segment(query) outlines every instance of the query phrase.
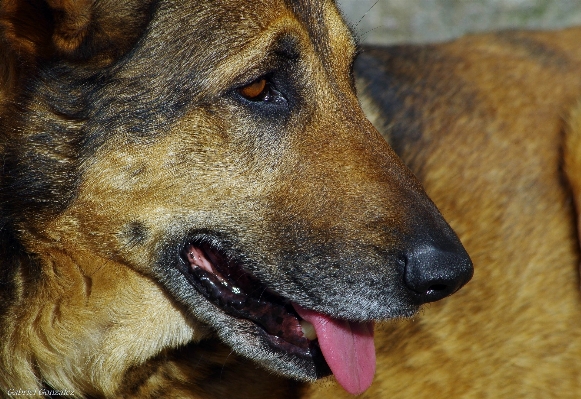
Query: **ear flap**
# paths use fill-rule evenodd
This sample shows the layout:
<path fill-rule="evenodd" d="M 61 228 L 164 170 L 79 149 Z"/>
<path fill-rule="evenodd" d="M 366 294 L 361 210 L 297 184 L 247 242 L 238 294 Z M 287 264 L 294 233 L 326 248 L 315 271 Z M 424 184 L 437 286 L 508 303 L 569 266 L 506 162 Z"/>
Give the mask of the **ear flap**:
<path fill-rule="evenodd" d="M 56 55 L 73 55 L 81 46 L 88 33 L 92 17 L 92 0 L 7 0 L 1 2 L 0 13 L 0 25 L 2 40 L 2 47 L 7 46 L 22 59 L 30 61 L 40 58 L 46 58 Z"/>
<path fill-rule="evenodd" d="M 92 13 L 91 0 L 47 0 L 48 5 L 52 10 L 54 25 L 52 36 L 52 41 L 56 50 L 65 53 L 72 53 L 79 49 L 89 30 L 89 26 L 92 19 Z"/>
<path fill-rule="evenodd" d="M 121 0 L 115 1 L 79 0 L 0 0 L 0 71 L 3 64 L 13 63 L 15 57 L 20 61 L 19 69 L 23 66 L 23 62 L 33 66 L 40 59 L 57 58 L 78 62 L 88 61 L 95 62 L 102 66 L 112 61 L 130 49 L 144 30 L 152 15 L 151 0 Z"/>

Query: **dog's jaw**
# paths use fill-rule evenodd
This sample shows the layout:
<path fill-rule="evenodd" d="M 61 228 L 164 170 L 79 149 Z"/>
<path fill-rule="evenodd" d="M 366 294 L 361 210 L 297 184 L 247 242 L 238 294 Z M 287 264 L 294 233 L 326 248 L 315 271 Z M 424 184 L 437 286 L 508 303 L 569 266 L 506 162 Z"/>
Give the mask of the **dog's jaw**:
<path fill-rule="evenodd" d="M 291 257 L 285 257 L 286 251 L 279 253 L 272 246 L 248 238 L 247 231 L 229 231 L 225 228 L 214 227 L 176 232 L 163 242 L 162 256 L 155 262 L 154 276 L 194 319 L 200 320 L 216 332 L 217 336 L 238 354 L 253 360 L 267 369 L 283 376 L 308 381 L 333 374 L 346 391 L 357 394 L 366 390 L 374 379 L 375 355 L 373 339 L 373 321 L 414 316 L 421 306 L 415 293 L 404 285 L 396 282 L 403 280 L 405 272 L 404 254 L 394 251 L 360 253 L 358 241 L 337 236 L 336 241 L 326 240 L 326 248 L 304 246 Z M 319 253 L 330 254 L 321 260 Z M 193 221 L 183 224 L 198 225 Z"/>
<path fill-rule="evenodd" d="M 215 306 L 214 312 L 225 313 L 236 324 L 243 322 L 250 322 L 272 350 L 283 353 L 287 356 L 295 357 L 306 363 L 318 365 L 316 373 L 318 377 L 328 374 L 328 367 L 321 355 L 317 342 L 313 339 L 308 339 L 305 330 L 314 332 L 313 326 L 301 318 L 294 309 L 291 302 L 273 292 L 240 266 L 241 263 L 229 258 L 206 241 L 194 240 L 186 245 L 182 251 L 178 268 L 194 289 Z"/>
<path fill-rule="evenodd" d="M 186 265 L 182 272 L 197 291 L 229 316 L 253 322 L 274 349 L 286 352 L 288 355 L 314 361 L 319 364 L 326 363 L 322 370 L 318 370 L 317 375 L 325 374 L 327 364 L 337 380 L 349 393 L 360 394 L 370 386 L 375 372 L 375 352 L 373 336 L 373 322 L 349 322 L 303 308 L 298 304 L 287 301 L 273 293 L 256 279 L 206 243 L 188 243 L 182 252 L 182 259 Z M 320 357 L 321 352 L 324 357 L 324 362 Z"/>

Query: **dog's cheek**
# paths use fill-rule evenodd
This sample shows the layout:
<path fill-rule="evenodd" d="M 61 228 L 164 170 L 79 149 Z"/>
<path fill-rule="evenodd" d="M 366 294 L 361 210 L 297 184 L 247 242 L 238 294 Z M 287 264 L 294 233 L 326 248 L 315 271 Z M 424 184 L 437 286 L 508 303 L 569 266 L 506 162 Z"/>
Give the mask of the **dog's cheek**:
<path fill-rule="evenodd" d="M 176 239 L 190 230 L 198 228 L 210 228 L 221 223 L 219 215 L 234 214 L 254 198 L 260 198 L 263 187 L 256 173 L 247 173 L 249 161 L 241 159 L 232 140 L 224 133 L 229 128 L 203 110 L 193 112 L 164 135 L 160 135 L 150 142 L 144 143 L 113 142 L 98 151 L 83 175 L 75 200 L 57 219 L 43 228 L 51 240 L 61 240 L 86 249 L 101 257 L 127 263 L 137 270 L 148 273 L 169 238 Z"/>
<path fill-rule="evenodd" d="M 180 346 L 192 341 L 201 339 L 209 333 L 204 327 L 186 318 L 180 309 L 154 281 L 120 263 L 101 257 L 70 241 L 41 241 L 23 237 L 30 252 L 37 254 L 35 261 L 41 268 L 41 278 L 36 289 L 26 293 L 26 306 L 15 310 L 18 314 L 25 309 L 15 329 L 15 338 L 26 336 L 26 349 L 15 341 L 14 350 L 25 358 L 32 355 L 47 384 L 77 390 L 80 385 L 95 386 L 107 395 L 113 396 L 127 369 L 143 362 L 167 348 Z M 67 356 L 55 357 L 51 348 L 65 348 L 59 351 Z"/>
<path fill-rule="evenodd" d="M 44 319 L 53 320 L 55 301 L 63 309 L 55 326 L 48 322 L 42 328 L 47 336 L 62 337 L 63 341 L 50 345 L 76 347 L 80 341 L 90 354 L 73 351 L 72 357 L 62 361 L 70 363 L 70 368 L 87 369 L 82 358 L 95 359 L 89 366 L 98 381 L 111 381 L 102 389 L 111 395 L 124 370 L 147 359 L 165 348 L 179 346 L 207 335 L 209 331 L 183 314 L 180 307 L 163 292 L 158 283 L 148 277 L 166 238 L 182 217 L 191 221 L 192 214 L 216 211 L 222 206 L 217 199 L 223 197 L 225 184 L 223 161 L 227 161 L 227 147 L 216 132 L 216 123 L 206 120 L 206 124 L 189 120 L 190 126 L 198 127 L 198 137 L 191 136 L 195 131 L 175 130 L 154 143 L 140 145 L 116 142 L 96 154 L 85 171 L 76 196 L 68 208 L 51 220 L 38 222 L 23 239 L 30 253 L 38 254 L 45 289 L 41 289 L 33 301 L 39 305 L 35 314 L 45 314 Z M 50 369 L 57 369 L 48 356 L 37 355 L 44 375 L 50 375 Z M 58 375 L 49 378 L 57 386 L 72 386 L 69 382 L 60 383 Z M 186 223 L 180 223 L 180 233 L 191 226 Z M 204 176 L 214 179 L 216 184 L 207 184 Z M 40 340 L 36 352 L 43 351 Z M 122 354 L 115 347 L 128 349 Z M 144 329 L 144 323 L 155 327 Z M 134 339 L 135 335 L 141 337 L 137 343 Z M 192 143 L 206 143 L 200 146 Z"/>

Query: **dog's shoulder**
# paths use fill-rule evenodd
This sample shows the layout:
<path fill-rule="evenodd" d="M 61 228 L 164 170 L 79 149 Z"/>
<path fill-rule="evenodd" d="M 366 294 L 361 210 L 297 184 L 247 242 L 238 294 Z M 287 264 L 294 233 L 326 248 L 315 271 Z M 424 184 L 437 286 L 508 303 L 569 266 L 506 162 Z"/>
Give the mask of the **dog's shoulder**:
<path fill-rule="evenodd" d="M 577 45 L 581 32 L 581 27 L 556 31 L 506 31 L 468 36 L 446 43 L 416 45 L 364 46 L 355 64 L 355 73 L 360 100 L 367 115 L 396 151 L 421 176 L 423 172 L 421 154 L 429 152 L 430 143 L 443 137 L 463 137 L 452 130 L 464 130 L 467 134 L 476 130 L 495 129 L 490 124 L 503 118 L 498 112 L 511 112 L 507 117 L 515 123 L 525 123 L 527 113 L 550 106 L 550 98 L 557 98 L 561 103 L 553 103 L 554 107 L 569 107 L 578 94 L 581 81 L 581 48 Z"/>

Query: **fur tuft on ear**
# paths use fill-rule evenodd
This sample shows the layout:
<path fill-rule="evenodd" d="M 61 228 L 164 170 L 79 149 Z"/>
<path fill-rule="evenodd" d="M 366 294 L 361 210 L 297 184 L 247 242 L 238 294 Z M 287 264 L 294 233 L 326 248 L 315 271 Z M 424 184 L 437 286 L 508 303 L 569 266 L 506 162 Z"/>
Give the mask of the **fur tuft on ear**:
<path fill-rule="evenodd" d="M 11 51 L 23 61 L 31 61 L 38 58 L 48 58 L 60 52 L 65 53 L 72 53 L 78 49 L 86 36 L 91 20 L 92 0 L 2 0 L 0 4 L 0 33 L 2 40 L 2 47 L 8 46 L 7 51 Z"/>
<path fill-rule="evenodd" d="M 52 35 L 52 41 L 56 50 L 66 53 L 72 53 L 78 49 L 87 35 L 92 17 L 92 0 L 46 0 L 53 12 L 54 28 Z"/>
<path fill-rule="evenodd" d="M 56 57 L 77 58 L 83 43 L 87 38 L 93 17 L 93 0 L 0 0 L 0 105 L 9 99 L 23 77 L 27 76 L 40 61 Z"/>
<path fill-rule="evenodd" d="M 132 47 L 153 14 L 152 0 L 25 0 L 0 0 L 0 103 L 9 96 L 11 89 L 18 86 L 18 82 L 38 65 L 47 60 L 57 60 L 90 63 L 95 67 L 103 67 L 113 62 Z"/>

